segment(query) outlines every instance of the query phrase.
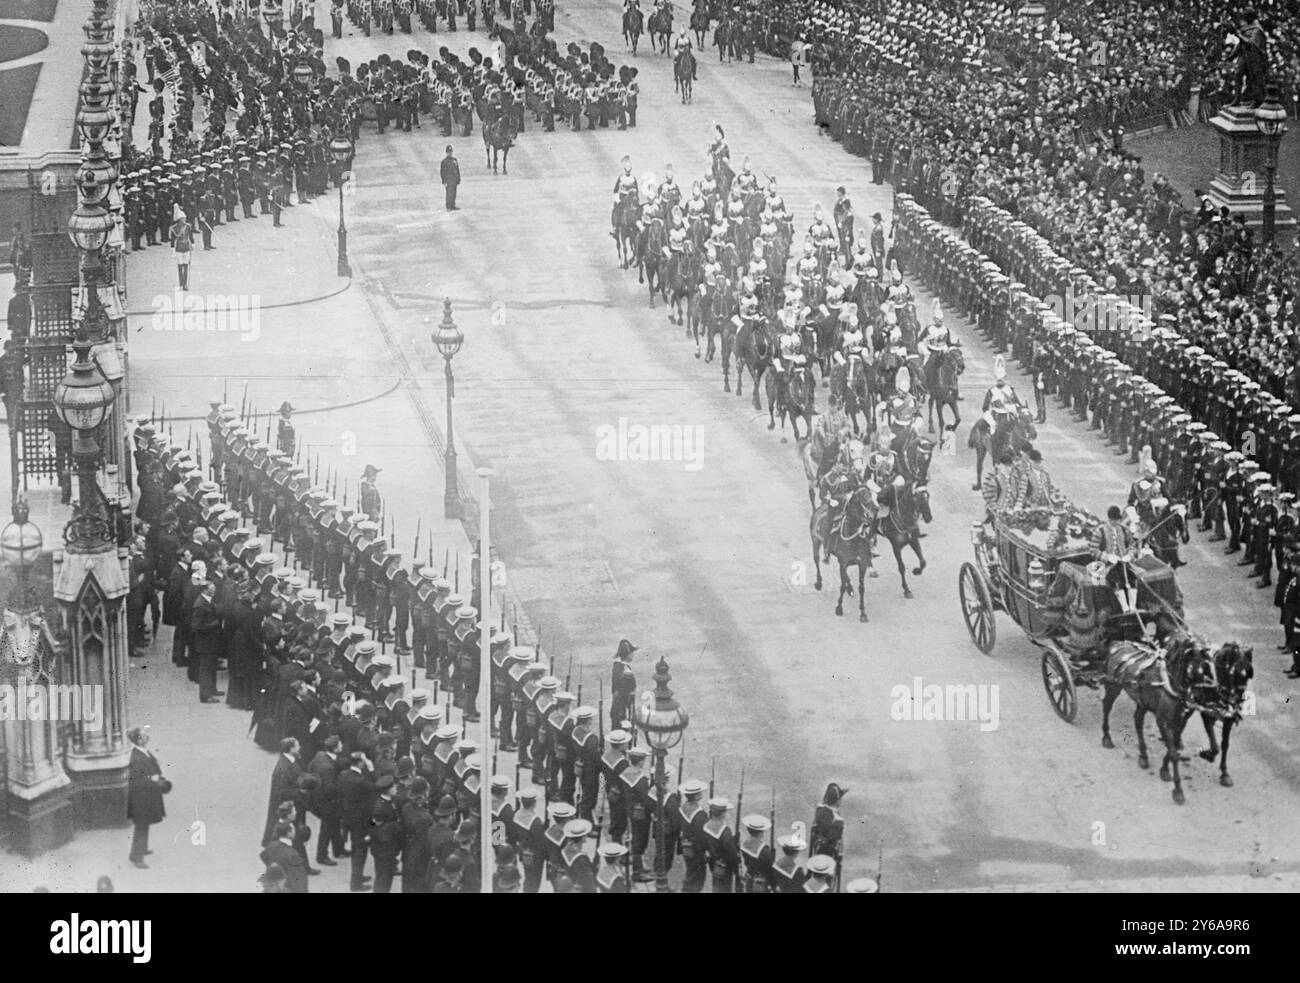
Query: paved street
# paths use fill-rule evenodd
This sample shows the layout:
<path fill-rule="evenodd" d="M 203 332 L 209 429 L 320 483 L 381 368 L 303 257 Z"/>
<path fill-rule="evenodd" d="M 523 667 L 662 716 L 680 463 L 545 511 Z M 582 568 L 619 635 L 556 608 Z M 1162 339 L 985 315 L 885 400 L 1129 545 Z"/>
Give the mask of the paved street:
<path fill-rule="evenodd" d="M 962 427 L 956 459 L 936 459 L 932 492 L 937 519 L 924 543 L 930 565 L 906 602 L 886 556 L 868 590 L 869 626 L 833 616 L 833 598 L 810 587 L 806 490 L 793 443 L 781 443 L 745 400 L 722 392 L 719 366 L 704 365 L 631 274 L 619 270 L 607 232 L 610 191 L 621 154 L 631 154 L 637 175 L 671 162 L 684 185 L 703 172 L 713 119 L 725 126 L 736 165 L 748 153 L 757 172 L 775 175 L 801 229 L 818 201 L 828 213 L 836 183 L 847 183 L 860 222 L 877 209 L 889 213 L 889 189 L 871 186 L 864 166 L 814 129 L 807 89 L 791 87 L 788 66 L 761 58 L 755 66 L 717 66 L 712 49 L 703 55 L 693 105 L 678 105 L 667 58 L 640 54 L 641 110 L 637 130 L 522 134 L 506 178 L 484 170 L 480 136 L 453 139 L 465 177 L 458 214 L 444 212 L 436 170 L 445 140 L 429 130 L 364 137 L 350 209 L 354 265 L 381 320 L 414 360 L 446 294 L 468 339 L 457 361 L 457 429 L 472 462 L 498 468 L 496 534 L 512 578 L 548 648 L 583 665 L 584 694 L 591 694 L 620 636 L 644 646 L 636 664 L 643 686 L 659 653 L 673 663 L 674 687 L 692 714 L 685 773 L 707 776 L 714 753 L 719 786 L 733 796 L 743 765 L 748 808 L 766 804 L 775 785 L 779 821 L 806 820 L 825 780 L 849 785 L 849 873 L 873 873 L 880 850 L 891 889 L 1162 876 L 1263 873 L 1295 868 L 1300 846 L 1285 819 L 1296 805 L 1292 695 L 1276 653 L 1275 609 L 1203 539 L 1194 539 L 1183 581 L 1191 623 L 1215 640 L 1236 637 L 1256 647 L 1258 715 L 1246 721 L 1233 748 L 1234 790 L 1220 788 L 1213 768 L 1198 759 L 1187 768 L 1188 805 L 1177 809 L 1159 778 L 1136 768 L 1129 706 L 1116 708 L 1116 752 L 1099 747 L 1099 699 L 1085 692 L 1078 725 L 1069 728 L 1054 716 L 1044 696 L 1036 651 L 1005 618 L 994 658 L 980 656 L 966 637 L 956 598 L 956 571 L 969 554 L 969 523 L 981 516 Z M 1079 501 L 1097 511 L 1125 495 L 1133 470 L 1056 411 L 1038 441 L 1057 480 Z M 917 676 L 926 683 L 997 684 L 1000 696 L 999 729 L 985 732 L 974 722 L 899 723 L 890 719 L 890 689 Z M 620 421 L 703 427 L 704 466 L 597 460 L 597 429 Z M 599 39 L 619 59 L 617 11 L 609 4 L 565 3 L 556 28 L 561 41 Z M 413 41 L 469 47 L 464 34 L 346 40 L 336 47 L 355 62 L 384 50 L 400 58 Z M 992 371 L 986 351 L 963 329 L 969 349 L 965 412 L 972 419 Z M 440 376 L 423 376 L 419 390 L 436 412 L 443 396 Z M 1193 724 L 1188 747 L 1199 751 L 1204 738 Z"/>
<path fill-rule="evenodd" d="M 452 138 L 464 176 L 458 213 L 445 212 L 437 170 L 446 140 L 429 123 L 413 134 L 364 130 L 347 207 L 354 281 L 334 276 L 337 197 L 286 210 L 286 228 L 272 231 L 269 217 L 217 229 L 217 250 L 195 255 L 192 290 L 257 299 L 258 333 L 161 331 L 151 316 L 175 282 L 170 255 L 160 247 L 130 257 L 133 410 L 164 404 L 181 435 L 222 392 L 265 413 L 289 398 L 299 410 L 299 438 L 354 490 L 364 464 L 381 464 L 398 547 L 409 551 L 417 518 L 434 531 L 435 554 L 469 552 L 464 533 L 441 518 L 444 379 L 429 338 L 448 296 L 467 339 L 456 360 L 456 431 L 462 477 L 494 465 L 493 536 L 527 620 L 593 706 L 619 637 L 642 646 L 633 664 L 643 690 L 660 654 L 672 663 L 673 688 L 690 713 L 684 776 L 709 778 L 734 802 L 743 767 L 746 811 L 766 811 L 774 792 L 779 826 L 808 821 L 827 780 L 848 786 L 845 879 L 883 872 L 885 890 L 1120 887 L 1197 877 L 1193 883 L 1284 889 L 1300 870 L 1300 842 L 1290 820 L 1300 806 L 1295 711 L 1300 685 L 1283 678 L 1275 609 L 1219 548 L 1195 532 L 1181 576 L 1190 623 L 1216 643 L 1233 638 L 1255 647 L 1257 710 L 1233 737 L 1231 790 L 1217 784 L 1217 768 L 1196 758 L 1183 770 L 1188 804 L 1175 807 L 1167 784 L 1137 767 L 1130 703 L 1122 697 L 1114 714 L 1115 751 L 1100 748 L 1100 695 L 1084 692 L 1074 727 L 1058 720 L 1044 695 L 1037 651 L 1004 615 L 994 656 L 981 656 L 968 639 L 957 601 L 957 570 L 971 555 L 969 524 L 984 514 L 964 440 L 992 374 L 991 355 L 971 330 L 948 315 L 968 351 L 957 456 L 935 458 L 930 489 L 936 518 L 923 542 L 929 565 L 905 601 L 887 547 L 867 588 L 868 624 L 834 616 L 835 565 L 825 570 L 827 591 L 813 590 L 806 485 L 794 442 L 782 440 L 745 398 L 723 392 L 720 365 L 695 360 L 694 347 L 617 261 L 608 232 L 611 188 L 625 152 L 639 175 L 672 164 L 683 186 L 704 173 L 713 120 L 725 126 L 734 162 L 775 177 L 800 230 L 819 202 L 828 218 L 836 184 L 847 185 L 860 225 L 877 209 L 889 217 L 891 191 L 813 125 L 809 88 L 791 86 L 789 66 L 760 56 L 755 65 L 718 65 L 715 50 L 704 51 L 691 106 L 673 95 L 670 61 L 643 48 L 636 60 L 642 92 L 637 129 L 544 133 L 529 120 L 503 177 L 484 167 L 481 135 Z M 159 850 L 157 882 L 135 874 L 122 885 L 244 890 L 252 885 L 271 759 L 245 739 L 246 715 L 202 705 L 165 658 L 131 677 L 134 722 L 152 719 L 163 759 L 178 787 L 157 840 L 184 839 L 192 808 L 221 832 L 211 851 Z M 1038 443 L 1059 486 L 1094 512 L 1123 499 L 1135 470 L 1052 405 Z M 892 720 L 892 688 L 926 684 L 996 686 L 998 723 Z M 598 433 L 621 423 L 701 428 L 703 463 L 600 460 Z M 22 876 L 27 882 L 71 876 L 87 888 L 125 833 L 90 833 Z M 558 40 L 601 41 L 617 64 L 624 59 L 615 4 L 573 0 L 556 13 Z M 448 45 L 461 54 L 486 35 L 464 33 L 329 40 L 325 62 Z M 334 870 L 312 881 L 312 890 L 347 888 Z M 1205 746 L 1198 722 L 1186 731 L 1189 752 Z M 923 317 L 932 299 L 914 283 Z"/>

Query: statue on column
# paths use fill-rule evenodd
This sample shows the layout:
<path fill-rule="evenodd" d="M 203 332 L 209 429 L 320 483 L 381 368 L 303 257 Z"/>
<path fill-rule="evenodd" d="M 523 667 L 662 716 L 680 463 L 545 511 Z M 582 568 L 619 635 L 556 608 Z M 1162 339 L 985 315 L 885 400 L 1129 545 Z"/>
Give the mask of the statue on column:
<path fill-rule="evenodd" d="M 1262 103 L 1269 70 L 1268 63 L 1268 28 L 1254 9 L 1249 8 L 1243 11 L 1237 33 L 1228 35 L 1227 57 L 1235 58 L 1236 66 L 1234 72 L 1235 95 L 1234 104 L 1255 107 Z"/>

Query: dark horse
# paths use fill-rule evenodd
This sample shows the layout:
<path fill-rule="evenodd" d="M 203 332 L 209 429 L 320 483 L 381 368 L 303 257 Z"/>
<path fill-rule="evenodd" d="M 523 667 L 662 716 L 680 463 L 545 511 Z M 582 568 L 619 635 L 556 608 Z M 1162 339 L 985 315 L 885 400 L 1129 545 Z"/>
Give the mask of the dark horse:
<path fill-rule="evenodd" d="M 1213 763 L 1220 752 L 1215 738 L 1214 721 L 1222 721 L 1223 729 L 1222 733 L 1221 786 L 1230 787 L 1234 784 L 1227 770 L 1227 758 L 1232 728 L 1241 718 L 1246 689 L 1253 675 L 1252 648 L 1242 648 L 1237 642 L 1228 642 L 1216 652 L 1214 660 L 1216 691 L 1207 708 L 1201 710 L 1202 721 L 1211 746 L 1199 754 L 1204 759 Z"/>
<path fill-rule="evenodd" d="M 626 9 L 623 16 L 623 33 L 626 43 L 630 45 L 633 54 L 636 54 L 640 35 L 643 31 L 643 15 L 638 6 Z"/>
<path fill-rule="evenodd" d="M 501 174 L 508 174 L 508 154 L 516 136 L 515 123 L 509 114 L 504 114 L 492 122 L 485 122 L 481 129 L 486 153 L 487 164 L 496 174 L 498 153 L 500 154 Z"/>
<path fill-rule="evenodd" d="M 705 46 L 705 38 L 710 26 L 710 16 L 706 7 L 697 3 L 690 16 L 690 26 L 695 35 L 697 47 L 703 50 Z"/>
<path fill-rule="evenodd" d="M 619 254 L 622 268 L 627 270 L 635 257 L 639 233 L 637 228 L 638 216 L 638 207 L 630 200 L 623 203 L 617 210 L 617 222 L 615 230 L 616 244 Z"/>
<path fill-rule="evenodd" d="M 733 351 L 735 356 L 737 381 L 736 396 L 743 396 L 743 376 L 747 369 L 753 382 L 752 400 L 755 410 L 761 410 L 759 386 L 765 371 L 770 368 L 772 347 L 763 326 L 761 318 L 753 317 L 742 321 L 736 333 Z"/>
<path fill-rule="evenodd" d="M 684 48 L 674 57 L 674 69 L 675 91 L 680 90 L 682 104 L 688 103 L 692 98 L 692 80 L 695 69 L 695 60 L 690 48 Z"/>
<path fill-rule="evenodd" d="M 920 543 L 919 527 L 921 518 L 927 523 L 933 521 L 927 485 L 921 484 L 914 485 L 905 479 L 897 480 L 882 490 L 879 495 L 880 505 L 888 507 L 888 514 L 880 516 L 877 525 L 879 534 L 889 540 L 899 570 L 905 599 L 914 597 L 907 582 L 907 570 L 902 555 L 903 546 L 910 546 L 920 564 L 911 571 L 916 576 L 922 575 L 927 564 Z"/>
<path fill-rule="evenodd" d="M 982 473 L 985 460 L 991 455 L 995 462 L 1008 450 L 1018 453 L 1026 450 L 1037 436 L 1031 412 L 1028 407 L 1018 406 L 996 417 L 996 427 L 991 430 L 986 420 L 982 418 L 972 427 L 967 446 L 976 450 L 977 473 L 972 489 L 977 491 L 981 490 Z"/>
<path fill-rule="evenodd" d="M 671 8 L 660 8 L 650 15 L 648 26 L 655 51 L 667 54 L 672 35 L 672 25 L 673 17 Z"/>
<path fill-rule="evenodd" d="M 805 364 L 801 366 L 791 365 L 784 374 L 785 378 L 781 379 L 781 373 L 773 372 L 768 375 L 765 385 L 769 409 L 769 430 L 775 429 L 776 416 L 780 415 L 783 443 L 785 420 L 789 418 L 796 441 L 800 440 L 798 422 L 801 417 L 811 434 L 816 388 L 811 367 Z"/>
<path fill-rule="evenodd" d="M 821 591 L 823 584 L 819 559 L 824 548 L 837 559 L 840 575 L 840 587 L 835 613 L 839 616 L 843 616 L 843 597 L 847 593 L 851 596 L 853 591 L 848 571 L 854 565 L 858 570 L 858 590 L 860 623 L 869 621 L 865 609 L 864 584 L 866 572 L 870 571 L 872 577 L 878 576 L 871 563 L 875 535 L 872 530 L 875 520 L 875 508 L 866 487 L 854 490 L 846 503 L 843 520 L 831 529 L 828 504 L 823 503 L 814 510 L 810 522 L 810 535 L 816 576 L 815 589 Z"/>
<path fill-rule="evenodd" d="M 875 418 L 875 392 L 874 367 L 862 357 L 855 355 L 842 364 L 835 364 L 831 374 L 831 394 L 842 402 L 855 434 L 861 433 L 858 421 L 859 412 L 865 417 L 865 426 L 869 432 Z"/>
<path fill-rule="evenodd" d="M 964 354 L 959 344 L 950 347 L 941 355 L 933 356 L 926 362 L 925 377 L 925 387 L 928 393 L 928 428 L 930 433 L 934 433 L 934 415 L 937 407 L 940 432 L 955 431 L 961 422 L 958 406 L 958 380 L 965 369 Z M 952 409 L 953 421 L 951 428 L 945 426 L 944 413 L 945 407 Z"/>
<path fill-rule="evenodd" d="M 638 254 L 638 282 L 649 282 L 649 307 L 654 308 L 654 296 L 657 291 L 662 291 L 661 274 L 663 263 L 664 230 L 662 220 L 656 217 L 642 233 Z"/>
<path fill-rule="evenodd" d="M 1111 643 L 1105 666 L 1103 709 L 1103 748 L 1114 748 L 1109 727 L 1110 712 L 1122 689 L 1135 701 L 1134 725 L 1139 749 L 1138 767 L 1149 768 L 1149 759 L 1143 731 L 1146 714 L 1153 711 L 1166 750 L 1160 771 L 1161 780 L 1174 782 L 1173 799 L 1180 805 L 1185 801 L 1179 768 L 1182 732 L 1193 710 L 1193 700 L 1199 701 L 1205 691 L 1214 692 L 1214 662 L 1205 644 L 1178 629 L 1166 639 L 1163 650 L 1143 642 L 1123 641 Z"/>
<path fill-rule="evenodd" d="M 891 440 L 891 449 L 895 455 L 899 473 L 912 485 L 928 485 L 929 474 L 935 442 L 917 434 L 915 429 L 909 427 Z"/>

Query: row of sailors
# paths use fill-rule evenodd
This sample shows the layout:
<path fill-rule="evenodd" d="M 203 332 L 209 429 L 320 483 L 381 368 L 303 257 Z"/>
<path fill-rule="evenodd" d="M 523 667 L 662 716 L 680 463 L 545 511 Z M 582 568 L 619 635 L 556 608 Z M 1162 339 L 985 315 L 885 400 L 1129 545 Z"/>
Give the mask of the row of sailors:
<path fill-rule="evenodd" d="M 605 743 L 596 727 L 596 709 L 577 705 L 532 646 L 519 646 L 505 630 L 480 624 L 477 610 L 449 592 L 451 586 L 424 567 L 411 571 L 412 601 L 442 614 L 436 633 L 463 664 L 478 649 L 479 631 L 490 630 L 494 713 L 500 712 L 501 750 L 511 750 L 518 735 L 521 768 L 532 762 L 534 782 L 544 773 L 550 826 L 535 811 L 538 789 L 521 789 L 516 806 L 508 803 L 509 780 L 499 776 L 492 779 L 493 823 L 524 865 L 524 891 L 537 890 L 546 863 L 553 881 L 565 873 L 579 890 L 625 890 L 630 877 L 646 878 L 644 853 L 657 832 L 653 824 L 659 797 L 644 766 L 646 750 L 632 747 L 630 733 L 614 730 Z M 439 704 L 437 674 L 433 691 L 418 687 L 409 692 L 396 664 L 369 635 L 375 628 L 356 625 L 349 613 L 330 614 L 323 593 L 293 575 L 263 543 L 236 525 L 241 515 L 220 499 L 219 486 L 203 480 L 190 455 L 143 424 L 135 432 L 137 446 L 193 489 L 199 517 L 230 561 L 244 566 L 257 593 L 278 599 L 283 629 L 346 668 L 355 692 L 378 710 L 380 729 L 392 733 L 397 754 L 419 765 L 408 770 L 436 795 L 452 798 L 468 816 L 480 788 L 479 747 L 449 720 L 452 708 Z M 730 803 L 718 797 L 701 804 L 705 784 L 691 779 L 666 797 L 666 869 L 680 853 L 686 865 L 685 891 L 701 891 L 708 876 L 716 893 L 734 890 L 820 893 L 834 889 L 835 860 L 828 856 L 813 857 L 805 868 L 797 858 L 805 846 L 797 835 L 781 838 L 779 859 L 767 837 L 772 825 L 765 816 L 745 816 L 742 840 L 726 821 Z M 588 870 L 576 853 L 590 836 L 592 813 L 609 811 L 608 842 L 600 853 L 610 869 L 602 873 Z M 358 536 L 363 554 L 382 553 L 389 577 L 396 573 L 393 555 L 363 522 Z M 457 692 L 465 721 L 473 719 L 471 694 Z M 238 433 L 220 455 L 242 454 Z M 310 512 L 317 498 L 309 491 L 302 496 Z M 306 474 L 291 474 L 291 485 L 303 486 Z M 602 776 L 607 790 L 604 805 L 598 803 Z"/>
<path fill-rule="evenodd" d="M 1049 389 L 1054 387 L 1081 420 L 1092 414 L 1092 425 L 1136 465 L 1142 448 L 1149 448 L 1170 500 L 1187 502 L 1189 518 L 1202 520 L 1202 530 L 1214 530 L 1214 540 L 1229 539 L 1229 550 L 1247 546 L 1253 573 L 1268 587 L 1273 566 L 1283 567 L 1294 501 L 1300 490 L 1300 415 L 1274 397 L 1262 398 L 1253 383 L 1198 350 L 1163 323 L 1151 329 L 1129 311 L 1117 328 L 1127 341 L 1131 365 L 1075 327 L 934 220 L 906 195 L 898 196 L 899 238 L 919 273 L 977 316 L 978 324 L 998 343 L 1009 346 Z M 1184 397 L 1182 403 L 1137 370 L 1144 370 Z M 1247 398 L 1233 397 L 1234 386 Z"/>

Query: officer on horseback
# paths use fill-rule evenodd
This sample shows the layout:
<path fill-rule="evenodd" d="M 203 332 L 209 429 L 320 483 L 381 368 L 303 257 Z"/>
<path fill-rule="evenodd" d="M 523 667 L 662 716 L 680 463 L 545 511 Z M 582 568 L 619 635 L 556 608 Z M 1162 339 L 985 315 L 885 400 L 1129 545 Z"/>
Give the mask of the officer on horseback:
<path fill-rule="evenodd" d="M 896 436 L 904 437 L 914 424 L 919 415 L 915 398 L 911 394 L 910 373 L 905 365 L 897 370 L 895 385 L 895 394 L 888 404 L 887 409 L 890 426 Z"/>
<path fill-rule="evenodd" d="M 614 189 L 614 205 L 611 218 L 614 228 L 611 234 L 617 239 L 619 222 L 623 210 L 628 207 L 635 208 L 638 202 L 638 187 L 636 178 L 632 173 L 632 162 L 630 156 L 625 155 L 621 161 L 623 169 L 622 173 L 616 178 Z"/>
<path fill-rule="evenodd" d="M 820 489 L 821 499 L 827 506 L 828 523 L 826 536 L 823 542 L 823 563 L 830 560 L 830 540 L 837 534 L 843 535 L 842 526 L 846 515 L 848 503 L 856 492 L 864 486 L 863 478 L 853 465 L 849 442 L 841 435 L 838 442 L 838 456 L 831 468 L 820 478 Z"/>
<path fill-rule="evenodd" d="M 680 187 L 675 181 L 672 165 L 668 163 L 665 167 L 665 176 L 658 189 L 658 196 L 661 201 L 666 212 L 671 212 L 681 201 L 682 195 Z"/>
<path fill-rule="evenodd" d="M 1000 402 L 1008 412 L 1013 408 L 1023 405 L 1007 379 L 1006 365 L 1003 356 L 995 356 L 994 365 L 994 383 L 986 393 L 981 411 L 989 415 L 992 406 L 995 401 Z M 989 420 L 990 428 L 994 421 Z"/>
<path fill-rule="evenodd" d="M 697 65 L 693 53 L 693 46 L 686 25 L 682 25 L 678 36 L 675 40 L 673 46 L 674 57 L 686 57 L 690 61 L 692 72 L 692 81 L 697 80 Z"/>
<path fill-rule="evenodd" d="M 665 252 L 666 257 L 680 256 L 684 250 L 687 239 L 687 231 L 681 207 L 674 207 L 671 212 L 671 223 L 668 233 L 668 240 Z"/>
<path fill-rule="evenodd" d="M 747 194 L 757 189 L 758 182 L 756 177 L 751 170 L 749 157 L 745 157 L 742 166 L 742 170 L 736 177 L 733 183 L 733 188 L 743 194 Z"/>
<path fill-rule="evenodd" d="M 692 194 L 686 205 L 686 212 L 689 223 L 694 226 L 696 222 L 704 219 L 707 214 L 707 203 L 700 180 L 692 183 Z"/>

